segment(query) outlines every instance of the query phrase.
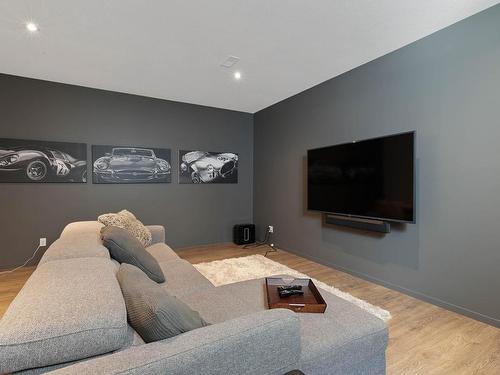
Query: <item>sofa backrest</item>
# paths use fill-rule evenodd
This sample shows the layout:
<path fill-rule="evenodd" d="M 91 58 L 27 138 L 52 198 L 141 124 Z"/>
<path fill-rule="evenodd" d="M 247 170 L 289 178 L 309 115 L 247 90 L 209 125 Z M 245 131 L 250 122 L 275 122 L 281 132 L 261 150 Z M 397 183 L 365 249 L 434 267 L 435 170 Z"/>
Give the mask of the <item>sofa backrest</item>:
<path fill-rule="evenodd" d="M 83 221 L 68 224 L 64 229 L 59 239 L 54 242 L 46 251 L 38 264 L 42 264 L 56 260 L 91 257 L 104 258 L 110 259 L 109 251 L 103 246 L 101 238 L 100 231 L 103 225 L 96 221 Z"/>
<path fill-rule="evenodd" d="M 0 321 L 0 373 L 7 373 L 37 367 L 47 366 L 94 356 L 120 349 L 126 344 L 130 335 L 128 330 L 126 309 L 121 290 L 115 275 L 117 266 L 110 258 L 108 250 L 103 246 L 100 237 L 101 224 L 97 222 L 79 222 L 69 224 L 64 230 L 60 238 L 49 247 L 38 266 L 14 300 Z"/>
<path fill-rule="evenodd" d="M 40 265 L 35 271 L 11 304 L 0 322 L 0 373 L 5 373 L 66 362 L 106 353 L 123 347 L 127 338 L 127 320 L 126 309 L 119 285 L 115 276 L 115 266 L 109 259 L 99 258 L 78 258 L 53 261 Z"/>
<path fill-rule="evenodd" d="M 100 231 L 104 226 L 103 224 L 97 221 L 79 221 L 77 222 L 73 222 L 66 225 L 61 234 L 60 237 L 73 236 L 87 235 L 89 234 L 95 237 L 100 238 Z"/>

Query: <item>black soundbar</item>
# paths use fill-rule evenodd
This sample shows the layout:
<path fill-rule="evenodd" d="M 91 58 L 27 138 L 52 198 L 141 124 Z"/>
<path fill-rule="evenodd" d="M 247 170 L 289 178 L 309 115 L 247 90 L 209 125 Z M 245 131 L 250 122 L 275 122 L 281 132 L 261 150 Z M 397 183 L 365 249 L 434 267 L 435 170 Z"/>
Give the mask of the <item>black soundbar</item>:
<path fill-rule="evenodd" d="M 339 215 L 329 214 L 323 214 L 324 223 L 333 225 L 344 226 L 361 230 L 377 232 L 382 233 L 389 233 L 391 229 L 389 222 L 379 220 L 359 218 Z"/>

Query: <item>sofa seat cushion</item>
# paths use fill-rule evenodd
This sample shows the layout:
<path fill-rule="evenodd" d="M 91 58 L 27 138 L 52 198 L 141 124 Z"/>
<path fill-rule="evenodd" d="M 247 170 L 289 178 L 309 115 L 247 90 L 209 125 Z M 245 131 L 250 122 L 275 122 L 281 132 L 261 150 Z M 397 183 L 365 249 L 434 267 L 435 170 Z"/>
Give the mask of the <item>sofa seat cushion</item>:
<path fill-rule="evenodd" d="M 327 368 L 342 361 L 352 363 L 357 363 L 384 351 L 387 345 L 388 335 L 387 326 L 382 320 L 353 304 L 326 291 L 319 289 L 328 306 L 324 314 L 302 313 L 298 314 L 301 322 L 301 342 L 302 346 L 301 363 L 301 369 L 306 373 L 317 366 L 320 360 Z M 239 295 L 244 296 L 245 310 L 251 313 L 267 309 L 267 303 L 264 279 L 257 279 L 216 287 L 231 295 Z M 235 304 L 235 311 L 241 310 L 241 305 Z M 199 310 L 203 317 L 203 309 L 194 305 Z M 227 305 L 227 309 L 232 309 L 233 305 Z"/>
<path fill-rule="evenodd" d="M 382 320 L 353 304 L 323 290 L 319 289 L 328 306 L 324 314 L 299 314 L 301 325 L 302 350 L 301 359 L 301 369 L 307 373 L 307 369 L 315 369 L 320 361 L 325 369 L 341 362 L 355 364 L 372 357 L 385 350 L 388 340 L 388 330 L 386 325 Z"/>
<path fill-rule="evenodd" d="M 50 261 L 57 260 L 76 258 L 94 257 L 101 258 L 110 258 L 109 252 L 103 245 L 101 240 L 92 235 L 86 234 L 79 235 L 73 234 L 60 238 L 52 243 L 48 249 L 46 250 L 39 263 L 40 265 Z"/>
<path fill-rule="evenodd" d="M 180 299 L 194 310 L 198 311 L 203 319 L 210 324 L 215 324 L 223 322 L 252 313 L 247 310 L 246 297 L 221 288 L 219 287 L 215 287 L 201 290 L 192 289 L 190 293 L 183 295 Z M 263 309 L 258 310 L 262 311 Z"/>
<path fill-rule="evenodd" d="M 116 278 L 113 264 L 109 259 L 97 258 L 81 258 L 54 261 L 48 262 L 39 266 L 28 280 L 20 292 L 11 304 L 0 322 L 0 373 L 12 372 L 30 368 L 47 366 L 94 356 L 116 350 L 124 346 L 127 338 L 127 318 L 125 304 Z"/>
<path fill-rule="evenodd" d="M 159 263 L 167 281 L 167 282 L 162 285 L 168 292 L 182 299 L 182 296 L 190 293 L 194 290 L 202 290 L 215 288 L 212 283 L 197 271 L 188 261 L 181 259 L 175 259 L 173 260 Z"/>
<path fill-rule="evenodd" d="M 164 243 L 157 243 L 155 244 L 150 246 L 146 248 L 146 252 L 147 251 L 159 262 L 169 261 L 173 260 L 177 260 L 181 259 L 169 246 Z"/>

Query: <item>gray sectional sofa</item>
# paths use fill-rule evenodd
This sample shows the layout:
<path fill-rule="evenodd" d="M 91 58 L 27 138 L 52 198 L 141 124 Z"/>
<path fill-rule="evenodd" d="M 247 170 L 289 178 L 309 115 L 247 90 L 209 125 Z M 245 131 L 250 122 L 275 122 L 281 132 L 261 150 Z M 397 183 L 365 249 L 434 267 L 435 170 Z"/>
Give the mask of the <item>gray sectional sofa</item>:
<path fill-rule="evenodd" d="M 25 374 L 53 373 L 59 374 L 283 374 L 294 369 L 300 369 L 307 374 L 385 374 L 385 352 L 389 332 L 384 322 L 356 306 L 325 291 L 320 291 L 329 305 L 325 314 L 298 314 L 282 309 L 268 310 L 266 304 L 263 280 L 255 280 L 219 287 L 215 287 L 188 262 L 179 258 L 165 243 L 164 229 L 160 226 L 149 226 L 155 243 L 147 249 L 158 261 L 166 278 L 163 287 L 199 312 L 211 325 L 165 340 L 146 344 L 127 323 L 126 309 L 119 285 L 115 276 L 118 266 L 102 243 L 100 237 L 101 224 L 97 222 L 78 222 L 67 225 L 58 240 L 53 243 L 44 255 L 35 271 L 13 302 L 0 322 L 0 373 L 19 372 Z"/>

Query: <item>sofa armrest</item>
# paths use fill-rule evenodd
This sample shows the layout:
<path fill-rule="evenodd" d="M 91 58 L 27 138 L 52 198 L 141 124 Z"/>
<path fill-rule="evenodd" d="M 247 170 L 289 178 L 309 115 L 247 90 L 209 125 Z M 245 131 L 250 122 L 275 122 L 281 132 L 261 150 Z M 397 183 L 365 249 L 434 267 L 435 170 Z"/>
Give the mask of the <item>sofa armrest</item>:
<path fill-rule="evenodd" d="M 83 373 L 88 374 L 174 374 L 178 375 L 207 374 L 253 374 L 280 375 L 297 368 L 300 356 L 300 321 L 296 314 L 288 310 L 280 309 L 273 309 L 252 314 L 202 328 L 165 340 L 138 346 L 106 356 L 93 359 L 57 370 L 50 373 L 56 375 Z"/>
<path fill-rule="evenodd" d="M 165 230 L 164 226 L 160 225 L 147 225 L 146 227 L 149 229 L 152 235 L 152 242 L 151 244 L 161 243 L 165 243 Z"/>

